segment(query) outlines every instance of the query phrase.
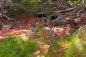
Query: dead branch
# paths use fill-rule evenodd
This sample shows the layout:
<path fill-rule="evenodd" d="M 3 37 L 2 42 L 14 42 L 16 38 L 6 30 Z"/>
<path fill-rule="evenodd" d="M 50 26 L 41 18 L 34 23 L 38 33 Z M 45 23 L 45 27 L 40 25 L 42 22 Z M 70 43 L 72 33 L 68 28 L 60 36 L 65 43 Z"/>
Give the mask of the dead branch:
<path fill-rule="evenodd" d="M 72 11 L 76 8 L 74 7 L 75 8 L 71 8 L 64 10 L 56 11 L 56 13 L 63 13 Z"/>
<path fill-rule="evenodd" d="M 5 18 L 9 20 L 12 19 L 7 16 L 7 15 L 0 13 L 0 17 L 3 18 Z"/>

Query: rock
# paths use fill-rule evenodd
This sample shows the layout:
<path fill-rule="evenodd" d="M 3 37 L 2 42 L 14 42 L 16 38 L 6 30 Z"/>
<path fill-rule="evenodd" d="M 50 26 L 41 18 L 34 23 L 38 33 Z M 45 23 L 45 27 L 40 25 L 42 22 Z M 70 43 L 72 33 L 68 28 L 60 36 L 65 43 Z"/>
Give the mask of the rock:
<path fill-rule="evenodd" d="M 50 21 L 56 25 L 63 25 L 67 24 L 67 20 L 62 18 L 57 18 L 55 19 Z"/>
<path fill-rule="evenodd" d="M 52 29 L 48 27 L 44 27 L 43 29 L 46 35 L 51 36 L 53 36 L 54 33 Z"/>

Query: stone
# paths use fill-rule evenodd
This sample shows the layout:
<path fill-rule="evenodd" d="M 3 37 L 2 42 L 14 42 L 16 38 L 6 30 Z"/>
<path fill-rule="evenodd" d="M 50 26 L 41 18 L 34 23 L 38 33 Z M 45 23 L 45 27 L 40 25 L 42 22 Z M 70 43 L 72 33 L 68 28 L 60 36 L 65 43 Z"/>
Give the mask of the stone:
<path fill-rule="evenodd" d="M 67 24 L 67 20 L 62 18 L 57 18 L 55 19 L 50 21 L 56 25 L 63 25 Z"/>
<path fill-rule="evenodd" d="M 53 36 L 54 33 L 52 29 L 48 27 L 44 27 L 43 29 L 46 35 L 47 34 L 49 36 Z"/>

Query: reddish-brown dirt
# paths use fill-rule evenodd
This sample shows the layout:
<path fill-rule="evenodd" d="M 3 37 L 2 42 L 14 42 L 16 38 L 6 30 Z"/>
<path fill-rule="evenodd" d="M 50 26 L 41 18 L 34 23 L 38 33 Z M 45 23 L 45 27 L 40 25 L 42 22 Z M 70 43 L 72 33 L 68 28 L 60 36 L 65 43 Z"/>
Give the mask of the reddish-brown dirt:
<path fill-rule="evenodd" d="M 38 20 L 40 19 L 34 18 L 30 18 L 26 17 L 28 18 L 17 18 L 16 21 L 12 21 L 17 25 L 11 26 L 15 28 L 11 28 L 11 29 L 7 31 L 2 31 L 1 29 L 0 34 L 0 36 L 10 35 L 14 35 L 19 34 L 27 33 L 28 30 L 30 34 L 31 33 L 33 32 L 29 29 L 29 28 L 33 27 L 31 26 L 38 24 L 36 23 L 40 24 L 44 24 L 44 23 L 48 25 L 50 27 L 55 27 L 55 26 L 51 24 L 53 23 L 48 24 L 43 21 Z M 55 32 L 56 37 L 57 35 L 61 36 L 65 36 L 64 37 L 69 35 L 76 30 L 81 27 L 85 25 L 86 25 L 86 14 L 82 14 L 78 16 L 73 17 L 75 16 L 70 16 L 64 17 L 68 20 L 68 24 L 65 26 L 57 26 L 60 30 L 61 28 L 64 29 L 58 32 Z M 0 19 L 0 23 L 6 24 L 10 24 L 13 22 L 6 19 Z M 27 30 L 24 30 L 25 29 Z"/>

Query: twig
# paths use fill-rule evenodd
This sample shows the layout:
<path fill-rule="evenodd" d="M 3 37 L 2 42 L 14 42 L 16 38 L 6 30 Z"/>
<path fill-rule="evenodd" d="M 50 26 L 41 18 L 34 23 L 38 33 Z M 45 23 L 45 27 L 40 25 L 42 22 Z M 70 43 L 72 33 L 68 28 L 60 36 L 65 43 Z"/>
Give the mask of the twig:
<path fill-rule="evenodd" d="M 6 15 L 2 15 L 5 17 L 9 20 L 12 19 L 10 18 Z"/>
<path fill-rule="evenodd" d="M 12 19 L 7 16 L 7 15 L 0 13 L 1 18 L 5 17 L 6 18 L 9 20 L 10 20 Z"/>
<path fill-rule="evenodd" d="M 73 11 L 75 8 L 74 6 L 74 8 L 70 8 L 65 10 L 56 11 L 56 13 L 61 13 Z"/>

